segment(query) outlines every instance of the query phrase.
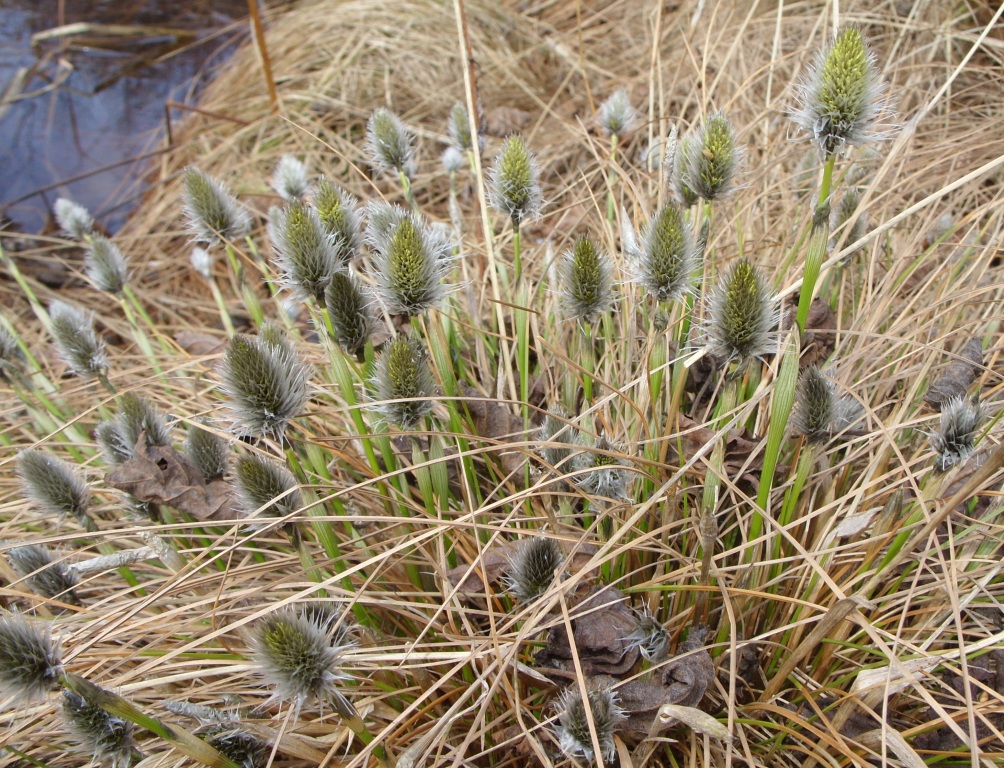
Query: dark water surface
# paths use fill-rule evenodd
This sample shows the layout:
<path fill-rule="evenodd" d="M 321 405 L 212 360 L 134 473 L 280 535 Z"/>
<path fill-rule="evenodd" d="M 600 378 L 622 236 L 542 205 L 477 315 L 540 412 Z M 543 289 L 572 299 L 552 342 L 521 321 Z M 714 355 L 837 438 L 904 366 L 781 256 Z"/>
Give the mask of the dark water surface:
<path fill-rule="evenodd" d="M 0 214 L 11 229 L 29 233 L 43 230 L 56 197 L 68 196 L 89 208 L 96 219 L 113 231 L 120 227 L 142 188 L 139 177 L 149 166 L 142 161 L 124 162 L 164 146 L 165 104 L 167 100 L 190 103 L 199 85 L 205 82 L 247 32 L 247 0 L 0 0 Z M 140 38 L 105 29 L 72 36 L 58 36 L 32 47 L 32 35 L 77 22 L 110 25 L 164 27 L 194 33 L 188 40 L 157 32 Z M 175 121 L 184 113 L 172 108 Z"/>

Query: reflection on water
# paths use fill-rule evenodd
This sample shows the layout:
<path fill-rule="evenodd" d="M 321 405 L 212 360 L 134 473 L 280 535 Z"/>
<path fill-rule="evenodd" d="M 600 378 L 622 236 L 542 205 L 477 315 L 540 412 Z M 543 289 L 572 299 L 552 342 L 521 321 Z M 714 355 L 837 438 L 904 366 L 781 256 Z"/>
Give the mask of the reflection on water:
<path fill-rule="evenodd" d="M 0 0 L 0 159 L 0 214 L 12 220 L 16 229 L 27 232 L 41 231 L 57 196 L 68 196 L 89 207 L 97 219 L 114 231 L 120 226 L 141 189 L 138 175 L 144 168 L 142 161 L 123 162 L 163 147 L 164 101 L 190 102 L 194 88 L 221 62 L 248 26 L 236 22 L 247 14 L 246 0 L 44 0 Z M 76 35 L 59 35 L 42 41 L 32 50 L 32 35 L 82 21 L 92 25 Z M 157 27 L 182 31 L 178 38 Z M 120 26 L 131 26 L 134 34 L 127 34 Z M 147 27 L 141 35 L 134 32 L 137 26 Z M 59 17 L 59 6 L 64 6 L 64 19 Z"/>

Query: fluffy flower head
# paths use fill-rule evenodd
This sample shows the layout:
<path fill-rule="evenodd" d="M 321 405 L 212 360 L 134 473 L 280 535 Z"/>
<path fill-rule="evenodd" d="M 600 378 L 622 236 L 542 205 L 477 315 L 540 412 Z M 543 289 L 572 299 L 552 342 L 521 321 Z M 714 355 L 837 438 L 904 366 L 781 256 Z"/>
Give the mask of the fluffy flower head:
<path fill-rule="evenodd" d="M 509 216 L 515 227 L 526 221 L 532 221 L 539 217 L 543 201 L 539 180 L 539 170 L 535 159 L 520 136 L 513 134 L 506 139 L 488 175 L 488 201 L 494 209 Z"/>
<path fill-rule="evenodd" d="M 433 412 L 431 399 L 437 390 L 430 370 L 425 352 L 418 341 L 405 336 L 398 336 L 387 344 L 376 361 L 375 374 L 371 384 L 372 396 L 375 402 L 373 408 L 389 422 L 407 430 L 417 427 L 423 418 Z"/>
<path fill-rule="evenodd" d="M 251 219 L 249 213 L 229 192 L 221 183 L 193 166 L 189 166 L 184 172 L 185 191 L 184 196 L 184 212 L 195 241 L 213 244 L 223 241 L 233 241 L 241 239 L 251 230 Z"/>

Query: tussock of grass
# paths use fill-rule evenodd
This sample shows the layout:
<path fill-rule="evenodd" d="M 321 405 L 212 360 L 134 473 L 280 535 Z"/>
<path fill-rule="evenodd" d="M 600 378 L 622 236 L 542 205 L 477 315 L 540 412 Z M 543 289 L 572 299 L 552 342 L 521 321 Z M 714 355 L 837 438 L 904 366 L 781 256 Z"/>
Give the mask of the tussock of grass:
<path fill-rule="evenodd" d="M 631 2 L 466 5 L 467 26 L 489 130 L 485 169 L 509 133 L 519 131 L 539 163 L 545 212 L 514 233 L 508 217 L 494 214 L 488 243 L 470 168 L 455 175 L 456 206 L 439 160 L 454 104 L 466 101 L 454 8 L 431 1 L 305 2 L 268 20 L 268 45 L 280 104 L 274 115 L 253 48 L 238 51 L 167 152 L 143 207 L 116 239 L 132 270 L 122 301 L 76 283 L 57 291 L 36 280 L 40 263 L 77 252 L 68 240 L 5 257 L 4 312 L 28 359 L 4 342 L 0 554 L 28 543 L 47 546 L 80 574 L 71 599 L 41 597 L 0 557 L 0 602 L 52 621 L 65 667 L 166 721 L 197 729 L 166 702 L 212 706 L 276 749 L 276 764 L 547 765 L 561 762 L 558 701 L 588 696 L 578 604 L 596 584 L 614 585 L 637 614 L 664 627 L 669 640 L 625 672 L 604 680 L 623 705 L 637 689 L 705 649 L 716 671 L 705 695 L 690 703 L 727 727 L 731 740 L 711 739 L 671 716 L 667 742 L 591 732 L 577 751 L 636 765 L 864 765 L 867 761 L 990 764 L 1004 758 L 1002 627 L 1001 360 L 1004 103 L 1000 98 L 1001 45 L 965 7 L 842 5 L 840 23 L 858 26 L 869 40 L 893 104 L 880 142 L 835 161 L 833 210 L 852 185 L 861 192 L 857 210 L 816 246 L 829 245 L 815 292 L 834 313 L 809 314 L 802 364 L 819 363 L 835 396 L 856 398 L 864 416 L 811 442 L 786 428 L 797 367 L 768 352 L 730 367 L 700 356 L 708 295 L 741 256 L 757 266 L 782 304 L 778 349 L 788 350 L 823 164 L 789 119 L 797 74 L 829 38 L 831 12 L 802 5 L 748 12 L 729 2 L 681 9 Z M 312 300 L 287 316 L 265 225 L 271 206 L 284 204 L 269 182 L 286 153 L 362 200 L 407 204 L 401 179 L 368 171 L 365 126 L 376 107 L 392 109 L 417 136 L 416 166 L 407 187 L 422 215 L 461 231 L 437 309 L 392 321 L 374 305 L 371 345 L 321 343 L 331 316 Z M 91 433 L 132 392 L 167 414 L 179 451 L 186 425 L 201 419 L 222 437 L 231 434 L 219 368 L 227 335 L 220 313 L 249 334 L 256 305 L 275 323 L 254 343 L 311 365 L 310 402 L 255 444 L 242 447 L 297 477 L 303 504 L 277 503 L 250 526 L 231 519 L 199 519 L 194 506 L 133 509 L 109 484 Z M 732 196 L 686 212 L 696 239 L 708 222 L 693 295 L 660 306 L 630 279 L 624 223 L 639 231 L 672 196 L 655 164 L 673 125 L 685 136 L 720 109 L 727 113 L 746 159 Z M 342 709 L 315 703 L 295 711 L 271 697 L 253 662 L 254 628 L 266 617 L 299 603 L 312 606 L 301 620 L 352 644 L 338 650 Z M 213 288 L 192 268 L 182 205 L 185 167 L 219 178 L 255 216 L 251 238 L 216 251 Z M 927 388 L 975 336 L 984 352 L 967 394 L 983 404 L 974 453 L 944 473 L 934 466 L 940 415 L 923 401 Z M 25 498 L 14 470 L 18 451 L 35 445 L 81 467 L 92 485 L 91 526 L 44 515 Z M 407 433 L 374 414 L 372 373 L 396 333 L 419 339 L 435 386 L 422 386 Z M 1 764 L 81 765 L 52 700 L 2 711 Z M 70 376 L 48 340 L 44 310 L 57 297 L 93 312 L 109 351 L 108 385 Z M 560 258 L 587 232 L 614 261 L 615 308 L 569 321 L 557 285 Z M 511 588 L 513 562 L 529 541 L 549 541 L 548 574 L 530 601 Z M 595 125 L 597 105 L 623 86 L 640 115 L 634 133 L 612 140 Z M 567 670 L 535 669 L 536 653 L 571 635 L 574 656 Z M 159 758 L 170 746 L 137 728 L 137 748 Z M 353 264 L 363 285 L 373 287 L 375 258 L 368 251 Z M 87 566 L 98 555 L 120 558 L 104 569 Z"/>

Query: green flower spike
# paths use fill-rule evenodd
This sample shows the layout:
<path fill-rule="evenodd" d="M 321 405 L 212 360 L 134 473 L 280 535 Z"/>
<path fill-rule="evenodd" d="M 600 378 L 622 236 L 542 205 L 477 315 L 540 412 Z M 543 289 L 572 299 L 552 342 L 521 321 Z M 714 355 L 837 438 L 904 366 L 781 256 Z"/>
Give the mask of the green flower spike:
<path fill-rule="evenodd" d="M 273 208 L 270 215 L 269 233 L 287 284 L 303 299 L 315 299 L 319 304 L 323 304 L 325 290 L 336 272 L 345 268 L 345 261 L 334 236 L 327 233 L 316 210 L 296 199 L 283 209 Z"/>
<path fill-rule="evenodd" d="M 613 265 L 608 255 L 597 247 L 587 235 L 577 240 L 572 250 L 566 253 L 560 266 L 560 279 L 559 292 L 564 313 L 568 318 L 590 323 L 611 306 L 614 298 L 613 289 Z"/>
<path fill-rule="evenodd" d="M 761 359 L 777 350 L 776 329 L 779 317 L 777 302 L 760 270 L 745 258 L 734 264 L 723 277 L 710 298 L 707 314 L 708 320 L 705 327 L 706 347 L 709 354 L 724 361 L 737 361 L 742 367 L 752 359 Z"/>
<path fill-rule="evenodd" d="M 248 212 L 229 192 L 221 183 L 191 165 L 184 172 L 185 189 L 184 194 L 184 213 L 194 240 L 211 244 L 223 241 L 233 242 L 242 238 L 248 234 L 251 228 L 251 218 Z"/>
<path fill-rule="evenodd" d="M 600 688 L 588 691 L 589 714 L 587 711 L 578 687 L 574 686 L 565 690 L 559 700 L 559 723 L 555 731 L 560 747 L 565 754 L 574 759 L 581 759 L 588 763 L 595 762 L 596 758 L 592 736 L 594 730 L 605 763 L 611 764 L 617 755 L 614 734 L 626 716 L 618 704 L 616 693 L 608 688 Z"/>
<path fill-rule="evenodd" d="M 676 176 L 679 197 L 686 202 L 694 195 L 709 202 L 724 198 L 735 188 L 735 183 L 742 160 L 742 153 L 737 144 L 731 124 L 723 112 L 716 112 L 707 118 L 695 137 L 690 137 L 682 143 L 680 154 L 680 172 Z"/>
<path fill-rule="evenodd" d="M 693 276 L 698 264 L 692 230 L 677 206 L 671 203 L 666 205 L 656 213 L 643 231 L 641 245 L 626 248 L 634 260 L 634 280 L 643 286 L 650 295 L 659 302 L 668 302 L 680 299 L 692 290 Z M 633 234 L 628 242 L 633 241 Z"/>
<path fill-rule="evenodd" d="M 546 592 L 564 567 L 565 556 L 559 543 L 552 538 L 535 537 L 523 541 L 510 559 L 504 582 L 509 592 L 521 602 L 528 603 L 534 601 Z"/>
<path fill-rule="evenodd" d="M 848 146 L 862 144 L 880 137 L 874 129 L 877 118 L 883 107 L 883 87 L 879 80 L 873 57 L 859 29 L 849 28 L 841 31 L 830 45 L 811 66 L 798 89 L 798 105 L 793 114 L 794 121 L 813 138 L 824 156 L 829 156 L 842 151 Z"/>
<path fill-rule="evenodd" d="M 488 175 L 488 201 L 494 209 L 507 215 L 512 221 L 514 226 L 519 226 L 522 222 L 535 220 L 539 217 L 543 202 L 539 179 L 539 170 L 535 159 L 520 136 L 512 135 L 506 139 Z"/>
<path fill-rule="evenodd" d="M 421 420 L 432 412 L 432 398 L 437 390 L 429 367 L 426 355 L 419 342 L 404 336 L 398 336 L 387 344 L 376 361 L 375 372 L 371 385 L 372 397 L 374 401 L 372 408 L 379 413 L 390 423 L 407 430 L 416 429 Z"/>

